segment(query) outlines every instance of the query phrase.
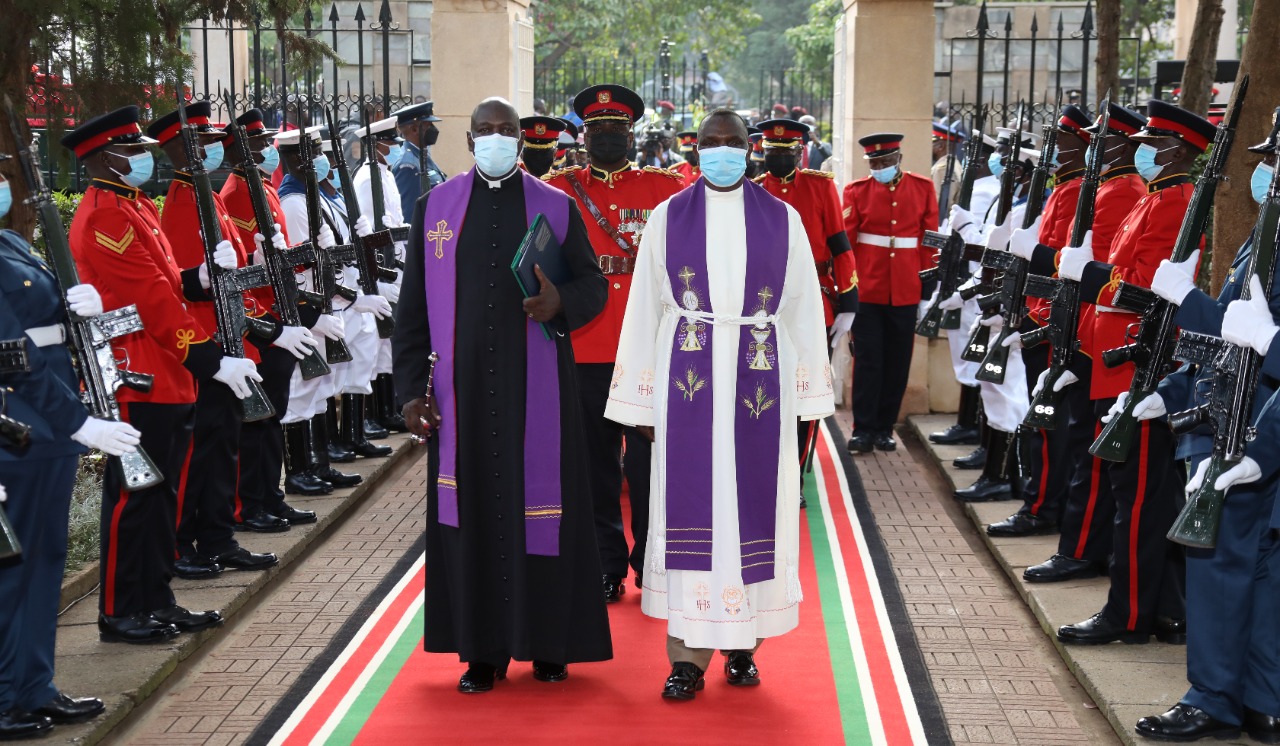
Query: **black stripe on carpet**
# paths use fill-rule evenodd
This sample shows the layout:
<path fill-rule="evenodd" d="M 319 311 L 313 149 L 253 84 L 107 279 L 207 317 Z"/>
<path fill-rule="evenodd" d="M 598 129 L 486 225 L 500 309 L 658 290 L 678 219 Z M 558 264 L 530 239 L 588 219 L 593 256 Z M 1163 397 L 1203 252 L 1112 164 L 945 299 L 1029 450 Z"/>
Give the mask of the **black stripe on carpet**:
<path fill-rule="evenodd" d="M 846 476 L 855 512 L 862 527 L 866 543 L 905 671 L 928 742 L 942 746 L 952 745 L 952 740 L 912 625 L 893 570 L 891 560 L 869 505 L 865 488 L 854 459 L 843 446 L 847 438 L 832 415 L 825 421 Z"/>
<path fill-rule="evenodd" d="M 330 642 L 303 672 L 257 727 L 245 742 L 249 746 L 265 746 L 284 724 L 342 652 L 381 603 L 425 551 L 425 533 L 414 544 L 370 593 L 360 603 Z"/>

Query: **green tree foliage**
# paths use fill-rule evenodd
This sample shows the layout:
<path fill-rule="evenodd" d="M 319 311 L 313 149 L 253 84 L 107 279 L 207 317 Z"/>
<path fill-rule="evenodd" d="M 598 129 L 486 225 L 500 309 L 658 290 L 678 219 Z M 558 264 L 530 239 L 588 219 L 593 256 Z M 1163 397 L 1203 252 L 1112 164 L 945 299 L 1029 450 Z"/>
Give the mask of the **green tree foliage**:
<path fill-rule="evenodd" d="M 818 0 L 809 5 L 807 22 L 788 28 L 784 34 L 786 40 L 794 50 L 797 66 L 812 69 L 830 67 L 833 63 L 835 23 L 842 11 L 842 0 Z"/>

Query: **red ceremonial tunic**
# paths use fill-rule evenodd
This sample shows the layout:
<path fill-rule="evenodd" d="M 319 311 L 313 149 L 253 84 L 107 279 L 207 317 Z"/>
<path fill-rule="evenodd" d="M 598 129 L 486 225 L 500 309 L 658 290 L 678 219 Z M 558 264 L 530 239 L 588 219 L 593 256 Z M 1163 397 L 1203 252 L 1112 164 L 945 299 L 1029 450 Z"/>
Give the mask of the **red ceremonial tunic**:
<path fill-rule="evenodd" d="M 827 327 L 832 324 L 837 307 L 837 297 L 850 292 L 858 285 L 857 267 L 853 252 L 847 248 L 848 244 L 842 239 L 839 243 L 844 250 L 833 255 L 829 241 L 834 236 L 840 236 L 844 230 L 839 196 L 835 187 L 832 174 L 801 168 L 785 179 L 766 173 L 755 180 L 770 194 L 793 207 L 799 214 L 806 231 L 822 288 Z"/>
<path fill-rule="evenodd" d="M 242 244 L 248 252 L 256 251 L 255 235 L 260 233 L 253 210 L 247 183 L 239 168 L 233 170 L 223 186 L 220 195 Z M 277 188 L 264 178 L 263 183 L 264 191 L 272 217 L 280 227 L 287 244 L 293 245 L 289 238 L 288 227 L 281 208 Z M 269 285 L 249 292 L 262 309 L 274 309 L 275 298 L 273 290 Z"/>
<path fill-rule="evenodd" d="M 1062 180 L 1057 181 L 1045 204 L 1041 217 L 1041 223 L 1037 239 L 1039 244 L 1050 247 L 1061 248 L 1069 241 L 1082 182 L 1078 177 L 1083 174 L 1083 169 L 1079 169 L 1069 174 L 1062 174 Z M 1050 300 L 1027 296 L 1028 316 L 1039 325 L 1043 325 L 1047 320 Z"/>
<path fill-rule="evenodd" d="M 683 180 L 683 184 L 686 186 L 693 184 L 701 175 L 700 168 L 696 167 L 686 161 L 677 164 L 670 169 L 680 175 Z"/>
<path fill-rule="evenodd" d="M 195 401 L 194 374 L 203 378 L 216 374 L 221 353 L 199 321 L 189 312 L 183 301 L 183 278 L 165 236 L 161 233 L 159 216 L 154 204 L 137 190 L 117 183 L 94 180 L 83 196 L 70 226 L 69 241 L 82 283 L 93 285 L 102 297 L 104 310 L 110 311 L 132 304 L 137 306 L 144 330 L 115 339 L 112 344 L 128 358 L 130 371 L 154 375 L 153 389 L 146 393 L 123 387 L 116 392 L 118 402 L 142 402 L 185 405 Z"/>
<path fill-rule="evenodd" d="M 920 246 L 925 231 L 938 229 L 938 205 L 932 179 L 903 171 L 893 183 L 883 184 L 868 176 L 847 184 L 843 191 L 844 229 L 852 246 L 858 271 L 859 302 L 899 306 L 919 304 L 921 298 L 921 282 L 918 272 L 934 265 L 933 252 Z M 906 239 L 915 245 L 903 246 L 899 239 Z"/>
<path fill-rule="evenodd" d="M 598 223 L 569 180 L 576 180 L 607 222 L 618 231 L 634 251 L 638 249 L 642 232 L 653 209 L 683 188 L 682 177 L 670 171 L 651 167 L 641 169 L 629 168 L 610 174 L 598 169 L 575 166 L 545 175 L 542 180 L 567 194 L 577 202 L 586 226 L 591 245 L 598 257 L 616 257 L 616 264 L 629 257 Z M 622 323 L 632 279 L 631 272 L 616 273 L 603 266 L 608 284 L 608 297 L 604 310 L 593 320 L 571 335 L 576 363 L 611 363 L 615 361 Z"/>

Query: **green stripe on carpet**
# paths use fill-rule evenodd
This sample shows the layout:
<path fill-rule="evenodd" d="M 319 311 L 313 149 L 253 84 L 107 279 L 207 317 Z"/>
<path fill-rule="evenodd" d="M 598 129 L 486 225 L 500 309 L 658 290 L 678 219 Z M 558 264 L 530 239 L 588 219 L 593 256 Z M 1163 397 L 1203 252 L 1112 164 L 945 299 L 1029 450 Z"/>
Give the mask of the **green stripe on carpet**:
<path fill-rule="evenodd" d="M 421 641 L 424 627 L 424 606 L 419 606 L 411 621 L 406 625 L 390 651 L 362 689 L 357 697 L 325 743 L 334 746 L 352 743 L 365 725 L 375 708 L 385 695 L 392 682 L 403 668 Z"/>

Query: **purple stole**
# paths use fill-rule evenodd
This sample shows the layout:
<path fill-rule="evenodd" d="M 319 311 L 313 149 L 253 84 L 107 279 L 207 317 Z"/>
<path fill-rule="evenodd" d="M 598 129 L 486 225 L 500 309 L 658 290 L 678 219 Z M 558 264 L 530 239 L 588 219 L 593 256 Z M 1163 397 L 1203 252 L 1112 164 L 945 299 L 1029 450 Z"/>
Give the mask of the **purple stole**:
<path fill-rule="evenodd" d="M 474 168 L 433 188 L 424 218 L 425 282 L 431 340 L 439 356 L 434 373 L 434 394 L 445 424 L 435 435 L 439 442 L 438 519 L 441 524 L 459 528 L 457 457 L 459 422 L 455 377 L 457 241 L 461 234 L 475 175 Z M 545 338 L 538 323 L 526 318 L 527 357 L 525 435 L 523 456 L 526 552 L 533 555 L 558 556 L 562 501 L 560 473 L 560 398 L 556 341 Z M 565 241 L 569 215 L 569 197 L 521 170 L 527 225 L 540 213 L 546 217 L 558 241 Z"/>
<path fill-rule="evenodd" d="M 757 324 L 742 324 L 736 378 L 734 428 L 740 550 L 743 583 L 748 584 L 774 579 L 774 548 L 781 426 L 781 379 L 778 369 L 777 332 L 772 320 L 784 291 L 788 254 L 788 217 L 784 204 L 750 181 L 743 181 L 747 252 L 743 309 L 711 309 L 708 276 L 705 184 L 702 179 L 669 200 L 666 265 L 673 293 L 680 308 L 697 315 L 681 315 L 672 345 L 666 427 L 666 566 L 671 569 L 706 571 L 712 570 L 714 382 L 711 325 L 702 313 L 759 318 Z"/>

